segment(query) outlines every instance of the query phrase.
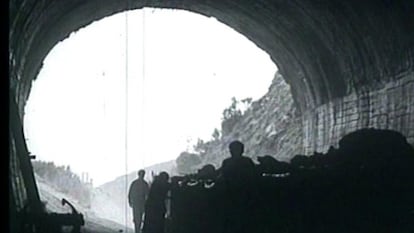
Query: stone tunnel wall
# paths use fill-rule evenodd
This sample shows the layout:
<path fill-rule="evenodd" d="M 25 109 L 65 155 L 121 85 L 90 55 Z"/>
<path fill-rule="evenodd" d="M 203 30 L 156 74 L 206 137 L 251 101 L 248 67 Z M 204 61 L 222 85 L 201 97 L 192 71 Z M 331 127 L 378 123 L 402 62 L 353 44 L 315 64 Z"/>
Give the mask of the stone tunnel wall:
<path fill-rule="evenodd" d="M 318 107 L 315 110 L 306 112 L 303 116 L 303 145 L 305 154 L 311 154 L 315 151 L 322 152 L 326 152 L 331 145 L 337 147 L 340 138 L 346 134 L 361 128 L 371 127 L 381 129 L 392 129 L 400 132 L 407 137 L 408 142 L 414 145 L 414 73 L 404 75 L 400 80 L 388 83 L 384 87 L 374 90 L 368 90 L 363 93 L 354 93 L 343 98 L 328 103 Z"/>
<path fill-rule="evenodd" d="M 366 127 L 387 128 L 399 130 L 413 143 L 413 105 L 414 39 L 414 1 L 410 0 L 385 1 L 381 0 L 264 0 L 260 1 L 202 0 L 158 0 L 130 1 L 108 0 L 11 0 L 9 11 L 9 67 L 10 91 L 15 93 L 21 116 L 24 116 L 24 106 L 29 95 L 32 82 L 41 68 L 43 59 L 57 42 L 67 37 L 72 32 L 94 21 L 127 9 L 139 9 L 143 7 L 151 7 L 183 9 L 214 17 L 244 35 L 269 54 L 278 66 L 282 75 L 291 86 L 292 95 L 302 114 L 303 130 L 303 142 L 306 153 L 325 150 L 331 145 L 335 145 L 341 136 L 358 128 Z M 382 88 L 377 86 L 386 83 Z"/>

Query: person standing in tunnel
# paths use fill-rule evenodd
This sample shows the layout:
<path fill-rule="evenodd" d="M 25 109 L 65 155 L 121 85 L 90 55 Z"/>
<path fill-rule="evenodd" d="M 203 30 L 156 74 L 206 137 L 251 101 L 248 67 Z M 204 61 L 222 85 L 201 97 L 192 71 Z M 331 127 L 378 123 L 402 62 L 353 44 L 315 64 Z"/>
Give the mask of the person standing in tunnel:
<path fill-rule="evenodd" d="M 249 157 L 243 156 L 244 150 L 244 144 L 237 140 L 229 143 L 229 149 L 231 157 L 224 160 L 220 169 L 221 176 L 224 181 L 225 187 L 225 199 L 224 208 L 226 213 L 226 217 L 224 229 L 224 233 L 240 233 L 255 232 L 252 228 L 252 222 L 254 222 L 255 214 L 254 207 L 256 206 L 257 192 L 255 183 L 257 182 L 258 177 L 255 165 Z"/>
<path fill-rule="evenodd" d="M 133 219 L 135 227 L 135 233 L 140 233 L 141 231 L 142 219 L 145 209 L 145 204 L 149 191 L 149 187 L 148 183 L 144 180 L 145 172 L 146 171 L 142 169 L 138 171 L 138 178 L 132 182 L 132 183 L 129 190 L 128 197 L 129 204 L 130 206 L 133 210 Z"/>
<path fill-rule="evenodd" d="M 143 233 L 164 233 L 166 228 L 165 224 L 167 209 L 166 202 L 168 197 L 167 196 L 170 189 L 169 174 L 163 171 L 159 175 L 155 177 L 153 182 L 151 186 L 147 201 L 145 205 L 145 216 L 144 220 Z"/>

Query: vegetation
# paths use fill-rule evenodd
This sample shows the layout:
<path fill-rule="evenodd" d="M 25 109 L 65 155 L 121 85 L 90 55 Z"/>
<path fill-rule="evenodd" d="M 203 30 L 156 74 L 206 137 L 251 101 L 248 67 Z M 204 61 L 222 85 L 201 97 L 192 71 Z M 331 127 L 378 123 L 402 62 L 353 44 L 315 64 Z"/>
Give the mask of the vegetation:
<path fill-rule="evenodd" d="M 91 190 L 92 188 L 90 184 L 83 183 L 80 179 L 78 175 L 74 174 L 71 170 L 69 166 L 56 166 L 53 162 L 37 161 L 33 161 L 32 163 L 35 174 L 42 178 L 50 185 L 54 188 L 74 198 L 78 201 L 85 206 L 90 206 L 90 202 Z"/>
<path fill-rule="evenodd" d="M 248 98 L 240 100 L 238 100 L 234 97 L 232 97 L 230 106 L 224 109 L 222 115 L 221 130 L 215 128 L 212 134 L 212 139 L 208 141 L 204 141 L 201 139 L 197 139 L 197 142 L 193 145 L 191 153 L 188 147 L 186 152 L 182 152 L 176 160 L 177 169 L 178 173 L 182 175 L 197 172 L 196 170 L 202 162 L 204 157 L 207 153 L 211 153 L 211 148 L 218 148 L 222 138 L 223 137 L 227 136 L 233 132 L 234 128 L 237 124 L 243 117 L 245 112 L 248 111 L 251 106 L 252 102 L 252 98 Z"/>
<path fill-rule="evenodd" d="M 222 133 L 221 131 L 222 136 L 225 136 L 231 133 L 234 127 L 237 123 L 242 117 L 245 111 L 250 107 L 252 100 L 252 98 L 247 98 L 239 101 L 234 97 L 232 97 L 231 101 L 232 101 L 231 105 L 223 111 L 222 116 L 222 125 L 221 123 Z"/>

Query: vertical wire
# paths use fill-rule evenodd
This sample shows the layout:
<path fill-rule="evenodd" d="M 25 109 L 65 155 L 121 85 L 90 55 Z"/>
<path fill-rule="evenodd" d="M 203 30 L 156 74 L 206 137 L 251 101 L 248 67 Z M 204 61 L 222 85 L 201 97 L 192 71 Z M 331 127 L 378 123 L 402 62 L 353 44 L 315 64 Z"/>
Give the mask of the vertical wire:
<path fill-rule="evenodd" d="M 127 11 L 125 13 L 125 123 L 125 156 L 125 196 L 124 194 L 125 200 L 125 232 L 127 232 L 128 226 L 128 202 L 127 198 L 128 190 L 128 162 L 127 164 L 128 156 L 128 72 L 128 54 L 128 11 L 129 7 L 128 0 L 126 0 L 127 7 Z"/>
<path fill-rule="evenodd" d="M 145 8 L 142 8 L 142 137 L 144 140 L 145 132 L 145 51 L 145 32 L 146 34 L 145 27 Z M 145 147 L 144 145 L 144 150 L 141 159 L 141 166 L 143 166 L 145 161 L 145 154 L 146 152 Z"/>

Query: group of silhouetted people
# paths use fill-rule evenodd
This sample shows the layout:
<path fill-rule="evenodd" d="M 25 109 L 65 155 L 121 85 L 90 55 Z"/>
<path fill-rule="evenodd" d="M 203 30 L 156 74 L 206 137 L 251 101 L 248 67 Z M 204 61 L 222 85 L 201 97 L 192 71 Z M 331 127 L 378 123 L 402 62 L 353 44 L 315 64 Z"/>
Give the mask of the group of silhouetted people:
<path fill-rule="evenodd" d="M 249 158 L 242 155 L 244 151 L 244 145 L 239 141 L 233 141 L 229 146 L 231 157 L 224 160 L 219 170 L 225 184 L 228 201 L 225 209 L 230 211 L 225 214 L 229 217 L 226 222 L 226 232 L 248 232 L 249 210 L 252 207 L 255 193 L 253 186 L 257 175 L 253 161 Z M 162 172 L 154 178 L 151 186 L 144 180 L 145 174 L 145 170 L 138 170 L 138 179 L 133 181 L 130 187 L 128 197 L 130 206 L 133 210 L 133 218 L 136 233 L 163 233 L 165 230 L 166 204 L 167 196 L 171 186 L 169 182 L 169 174 L 166 172 Z"/>
<path fill-rule="evenodd" d="M 144 171 L 139 171 L 139 178 L 131 185 L 130 203 L 134 210 L 134 218 L 136 233 L 140 232 L 143 211 L 145 214 L 142 233 L 165 233 L 166 198 L 170 190 L 172 198 L 172 230 L 166 232 L 189 233 L 239 233 L 256 232 L 261 233 L 278 232 L 356 232 L 360 233 L 375 232 L 394 232 L 409 233 L 414 232 L 414 177 L 412 170 L 414 163 L 414 149 L 401 134 L 388 130 L 363 129 L 346 135 L 340 140 L 338 149 L 331 147 L 327 153 L 316 153 L 312 156 L 296 155 L 289 163 L 280 161 L 269 155 L 257 157 L 258 165 L 250 157 L 243 156 L 245 146 L 239 141 L 234 141 L 229 144 L 230 157 L 224 160 L 220 168 L 216 170 L 214 166 L 209 164 L 200 169 L 197 174 L 191 174 L 180 177 L 173 177 L 170 184 L 168 173 L 162 172 L 155 178 L 150 188 L 144 180 Z"/>
<path fill-rule="evenodd" d="M 138 170 L 138 179 L 134 180 L 131 185 L 129 190 L 128 197 L 130 207 L 133 209 L 133 219 L 136 233 L 164 233 L 165 217 L 167 209 L 166 206 L 167 195 L 170 188 L 169 175 L 167 172 L 162 172 L 158 175 L 154 177 L 152 184 L 150 185 L 144 180 L 145 174 L 145 170 Z"/>

